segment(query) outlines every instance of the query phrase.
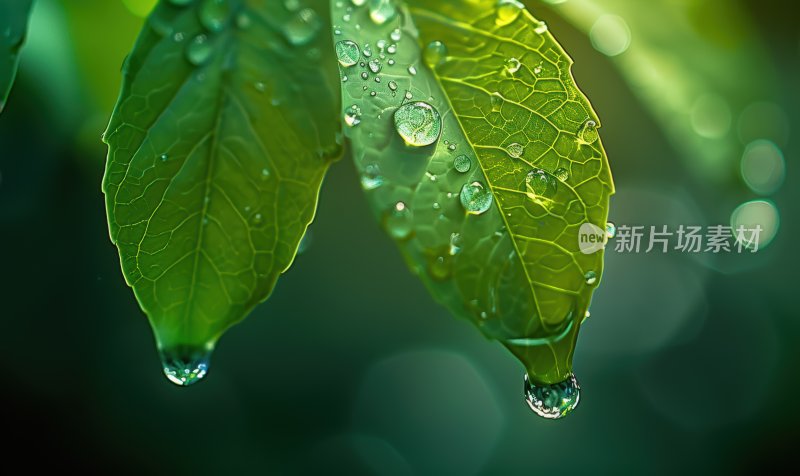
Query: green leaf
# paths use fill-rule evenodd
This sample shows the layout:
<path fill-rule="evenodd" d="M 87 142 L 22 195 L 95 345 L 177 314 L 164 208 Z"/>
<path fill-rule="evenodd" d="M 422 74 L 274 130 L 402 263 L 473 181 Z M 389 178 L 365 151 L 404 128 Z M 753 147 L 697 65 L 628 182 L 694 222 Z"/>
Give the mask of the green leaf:
<path fill-rule="evenodd" d="M 124 85 L 104 139 L 110 147 L 104 183 L 111 237 L 119 250 L 123 273 L 152 324 L 168 378 L 179 384 L 189 384 L 206 374 L 207 356 L 222 333 L 270 295 L 279 275 L 290 266 L 303 235 L 314 216 L 321 181 L 332 160 L 340 154 L 334 61 L 319 57 L 332 51 L 329 36 L 320 31 L 329 18 L 321 0 L 294 12 L 271 0 L 209 0 L 189 2 L 161 1 L 148 20 L 124 68 Z"/>
<path fill-rule="evenodd" d="M 605 230 L 610 196 L 614 189 L 607 159 L 596 131 L 600 121 L 572 78 L 570 59 L 546 28 L 517 2 L 489 0 L 433 2 L 413 0 L 395 10 L 392 2 L 377 1 L 353 10 L 351 19 L 334 32 L 334 42 L 351 41 L 360 46 L 361 58 L 352 66 L 351 43 L 337 43 L 341 66 L 344 115 L 355 161 L 374 211 L 400 247 L 412 271 L 420 277 L 435 298 L 455 314 L 473 322 L 488 337 L 500 341 L 524 363 L 534 384 L 553 384 L 570 378 L 575 341 L 603 267 L 603 253 L 582 254 L 579 249 L 579 228 L 587 222 Z M 333 5 L 334 19 L 345 14 L 342 3 Z"/>
<path fill-rule="evenodd" d="M 18 61 L 18 53 L 24 42 L 27 28 L 27 24 L 32 2 L 31 0 L 2 0 L 0 4 L 0 113 L 2 113 L 17 71 Z"/>

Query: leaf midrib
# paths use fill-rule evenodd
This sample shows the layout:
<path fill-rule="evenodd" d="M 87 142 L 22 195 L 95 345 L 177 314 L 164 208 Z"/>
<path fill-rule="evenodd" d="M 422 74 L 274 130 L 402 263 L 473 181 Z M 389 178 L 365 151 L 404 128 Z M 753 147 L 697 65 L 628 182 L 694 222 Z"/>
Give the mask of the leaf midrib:
<path fill-rule="evenodd" d="M 512 239 L 511 240 L 517 259 L 524 271 L 526 279 L 530 284 L 528 288 L 537 311 L 538 319 L 543 327 L 545 325 L 544 317 L 537 298 L 534 288 L 535 281 L 531 278 L 529 270 L 522 258 L 522 254 L 514 237 L 522 236 L 514 233 L 498 200 L 495 198 L 494 203 L 498 210 L 504 225 Z M 509 42 L 509 41 L 475 29 L 469 25 L 458 22 L 447 22 L 440 15 L 425 12 L 415 8 L 410 8 L 410 12 L 414 15 L 425 17 L 449 27 L 454 26 L 487 36 L 502 42 Z M 471 141 L 461 121 L 460 115 L 456 111 L 448 94 L 442 95 L 459 126 L 468 144 L 474 152 L 479 147 Z M 479 165 L 492 194 L 496 197 L 495 187 L 489 177 L 483 163 L 480 159 L 480 154 L 476 153 Z M 428 69 L 443 91 L 442 79 L 433 68 Z M 572 253 L 567 253 L 579 269 L 583 269 L 577 263 Z M 511 40 L 510 42 L 529 49 L 527 46 Z M 557 288 L 561 292 L 569 294 L 569 290 Z M 555 244 L 548 241 L 542 241 L 553 247 Z M 542 117 L 538 113 L 536 117 Z M 530 14 L 525 10 L 525 14 Z M 515 104 L 517 102 L 509 101 Z"/>

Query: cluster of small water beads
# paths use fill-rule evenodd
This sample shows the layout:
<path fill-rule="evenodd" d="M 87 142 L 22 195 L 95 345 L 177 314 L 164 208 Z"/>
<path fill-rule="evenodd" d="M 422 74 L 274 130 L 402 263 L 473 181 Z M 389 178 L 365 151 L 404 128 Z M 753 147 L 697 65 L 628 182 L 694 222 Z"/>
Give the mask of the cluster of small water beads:
<path fill-rule="evenodd" d="M 232 24 L 241 29 L 247 29 L 251 27 L 253 21 L 247 11 L 242 11 L 233 18 L 233 10 L 229 0 L 201 0 L 198 9 L 198 19 L 206 31 L 195 36 L 188 41 L 185 54 L 188 61 L 195 66 L 203 66 L 211 59 L 215 51 L 215 47 L 212 42 L 212 35 L 222 32 L 226 27 Z M 323 22 L 318 13 L 312 8 L 303 8 L 299 0 L 284 0 L 284 6 L 292 15 L 284 24 L 282 33 L 288 42 L 293 46 L 297 47 L 307 45 L 316 39 L 322 29 Z M 186 40 L 186 35 L 181 31 L 172 33 L 170 25 L 160 23 L 155 17 L 152 24 L 161 34 L 171 33 L 173 40 L 180 43 Z M 180 7 L 188 6 L 192 0 L 169 0 L 170 4 Z M 310 48 L 306 53 L 310 59 L 317 58 L 322 55 L 317 48 Z M 263 82 L 255 82 L 254 87 L 261 92 L 267 87 Z M 202 78 L 202 74 L 197 77 Z"/>

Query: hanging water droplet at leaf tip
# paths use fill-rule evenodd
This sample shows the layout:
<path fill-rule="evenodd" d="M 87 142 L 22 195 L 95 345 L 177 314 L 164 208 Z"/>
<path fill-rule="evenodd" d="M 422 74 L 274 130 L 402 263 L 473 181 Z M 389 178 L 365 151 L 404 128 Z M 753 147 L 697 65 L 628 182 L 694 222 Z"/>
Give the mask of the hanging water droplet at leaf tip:
<path fill-rule="evenodd" d="M 527 373 L 524 378 L 524 398 L 530 409 L 539 416 L 546 419 L 554 420 L 563 418 L 573 411 L 577 406 L 580 400 L 580 386 L 573 373 L 565 380 L 555 384 L 541 384 L 533 382 Z"/>
<path fill-rule="evenodd" d="M 165 349 L 160 351 L 163 371 L 166 378 L 174 384 L 183 387 L 194 385 L 205 377 L 208 373 L 211 354 L 213 351 L 213 345 L 207 345 L 202 347 L 188 346 L 178 346 Z"/>

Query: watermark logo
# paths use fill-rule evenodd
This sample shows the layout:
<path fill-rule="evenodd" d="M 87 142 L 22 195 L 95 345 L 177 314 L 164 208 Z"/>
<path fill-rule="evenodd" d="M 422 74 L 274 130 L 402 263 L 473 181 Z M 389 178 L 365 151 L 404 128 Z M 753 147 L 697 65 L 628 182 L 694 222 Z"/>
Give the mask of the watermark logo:
<path fill-rule="evenodd" d="M 584 223 L 579 230 L 579 247 L 581 252 L 588 255 L 595 253 L 604 249 L 608 241 L 608 236 L 605 229 L 590 223 Z"/>
<path fill-rule="evenodd" d="M 612 232 L 590 223 L 585 223 L 579 228 L 578 241 L 579 249 L 584 254 L 592 254 L 605 249 L 609 239 L 614 238 L 613 252 L 622 253 L 709 253 L 713 254 L 728 253 L 756 253 L 759 249 L 762 228 L 759 224 L 751 227 L 740 226 L 735 227 L 720 225 L 705 226 L 683 225 L 672 228 L 666 225 L 658 226 L 633 226 L 621 225 Z"/>

